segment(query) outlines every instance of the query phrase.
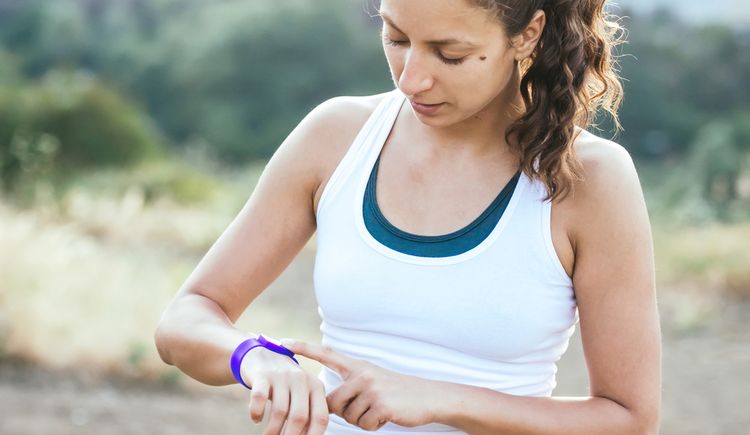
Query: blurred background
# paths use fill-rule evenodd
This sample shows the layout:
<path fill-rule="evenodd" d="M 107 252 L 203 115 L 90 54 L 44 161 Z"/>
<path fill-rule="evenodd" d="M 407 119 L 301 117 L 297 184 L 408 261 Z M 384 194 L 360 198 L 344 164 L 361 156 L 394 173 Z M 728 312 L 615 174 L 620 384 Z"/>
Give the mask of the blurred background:
<path fill-rule="evenodd" d="M 0 434 L 81 434 L 262 433 L 247 417 L 248 394 L 241 386 L 205 387 L 160 362 L 151 337 L 161 312 L 205 252 L 244 204 L 269 156 L 309 110 L 332 96 L 373 94 L 393 89 L 380 42 L 376 0 L 216 0 L 0 0 Z M 624 131 L 615 136 L 609 119 L 602 118 L 595 133 L 623 144 L 635 158 L 653 225 L 660 311 L 664 338 L 663 434 L 750 434 L 749 394 L 750 342 L 750 7 L 745 0 L 622 0 L 608 5 L 628 30 L 628 43 L 617 49 L 626 95 L 620 112 Z M 274 336 L 319 341 L 319 324 L 312 284 L 315 239 L 245 313 L 238 326 Z M 588 384 L 578 334 L 559 366 L 557 395 L 586 395 Z"/>

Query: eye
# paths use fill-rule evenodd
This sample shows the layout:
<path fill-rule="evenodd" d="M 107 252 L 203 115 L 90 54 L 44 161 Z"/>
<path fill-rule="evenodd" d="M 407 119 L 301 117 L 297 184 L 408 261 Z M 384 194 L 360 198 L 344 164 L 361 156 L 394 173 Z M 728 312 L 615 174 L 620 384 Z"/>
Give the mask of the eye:
<path fill-rule="evenodd" d="M 444 63 L 453 65 L 457 65 L 462 63 L 465 59 L 464 57 L 460 58 L 450 58 L 443 56 L 441 52 L 437 49 L 434 50 L 438 58 Z M 394 40 L 389 38 L 385 36 L 383 38 L 384 42 L 388 45 L 395 46 L 399 47 L 408 45 L 410 41 Z"/>
<path fill-rule="evenodd" d="M 400 41 L 391 39 L 387 37 L 383 37 L 384 42 L 389 45 L 398 46 L 402 46 L 408 44 L 408 41 Z"/>
<path fill-rule="evenodd" d="M 438 51 L 437 50 L 437 54 L 441 61 L 445 63 L 454 65 L 461 64 L 464 60 L 464 58 L 448 58 L 444 56 Z"/>

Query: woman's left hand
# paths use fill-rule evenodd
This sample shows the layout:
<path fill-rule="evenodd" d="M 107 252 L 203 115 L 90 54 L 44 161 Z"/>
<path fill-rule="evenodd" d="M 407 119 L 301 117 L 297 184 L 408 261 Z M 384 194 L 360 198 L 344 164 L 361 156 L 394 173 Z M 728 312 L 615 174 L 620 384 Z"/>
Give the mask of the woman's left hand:
<path fill-rule="evenodd" d="M 330 347 L 295 341 L 281 340 L 282 344 L 294 353 L 314 360 L 339 373 L 344 382 L 326 396 L 329 411 L 343 418 L 351 424 L 369 431 L 377 430 L 388 422 L 407 427 L 423 425 L 433 422 L 432 403 L 440 396 L 434 392 L 435 384 L 426 379 L 401 374 L 387 370 L 366 361 L 352 358 L 334 351 Z"/>

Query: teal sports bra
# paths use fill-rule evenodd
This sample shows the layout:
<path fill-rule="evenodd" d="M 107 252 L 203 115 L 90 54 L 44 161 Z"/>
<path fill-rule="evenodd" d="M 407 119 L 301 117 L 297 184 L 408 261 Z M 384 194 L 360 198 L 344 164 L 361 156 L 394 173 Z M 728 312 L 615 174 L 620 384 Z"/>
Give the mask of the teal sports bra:
<path fill-rule="evenodd" d="M 457 255 L 467 251 L 479 245 L 493 230 L 502 216 L 513 194 L 521 172 L 517 172 L 500 192 L 489 206 L 473 221 L 463 228 L 448 234 L 432 236 L 419 235 L 406 232 L 399 229 L 390 223 L 382 213 L 376 201 L 376 182 L 380 158 L 379 155 L 370 174 L 363 203 L 363 217 L 367 230 L 376 240 L 394 250 L 410 255 L 426 257 L 445 257 Z"/>

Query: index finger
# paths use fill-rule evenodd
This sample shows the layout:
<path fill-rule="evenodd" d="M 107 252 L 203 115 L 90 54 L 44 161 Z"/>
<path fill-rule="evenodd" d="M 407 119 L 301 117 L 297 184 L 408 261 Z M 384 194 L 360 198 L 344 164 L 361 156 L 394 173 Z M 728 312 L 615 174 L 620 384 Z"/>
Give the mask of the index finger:
<path fill-rule="evenodd" d="M 324 346 L 302 342 L 289 340 L 281 340 L 282 345 L 295 353 L 317 361 L 325 366 L 334 370 L 340 374 L 345 379 L 348 377 L 357 361 L 354 359 L 335 351 L 329 346 Z"/>

